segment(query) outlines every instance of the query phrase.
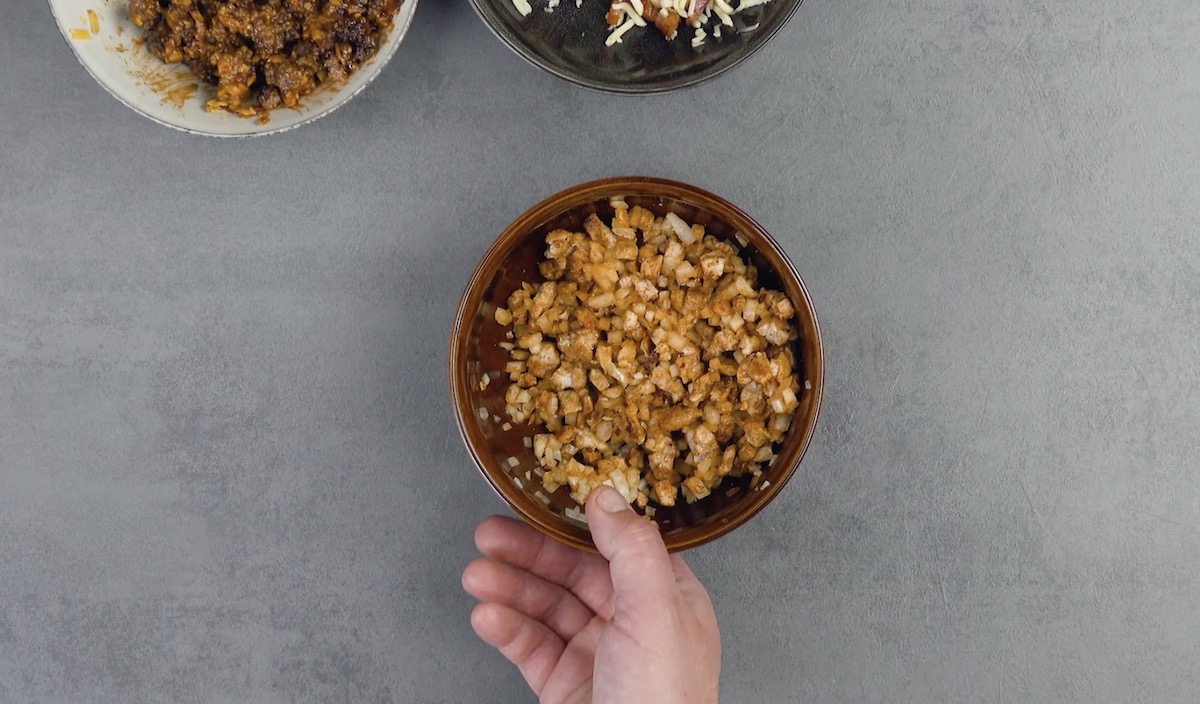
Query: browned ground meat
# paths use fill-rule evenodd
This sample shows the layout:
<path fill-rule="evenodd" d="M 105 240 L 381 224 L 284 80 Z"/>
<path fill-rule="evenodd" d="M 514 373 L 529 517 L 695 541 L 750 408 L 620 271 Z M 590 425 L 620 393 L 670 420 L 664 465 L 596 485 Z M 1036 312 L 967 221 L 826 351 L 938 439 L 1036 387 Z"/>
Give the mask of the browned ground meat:
<path fill-rule="evenodd" d="M 129 0 L 129 17 L 145 31 L 148 51 L 168 63 L 184 63 L 206 82 L 216 86 L 216 97 L 208 102 L 208 110 L 226 110 L 244 116 L 260 115 L 277 107 L 296 107 L 302 98 L 323 83 L 344 81 L 366 61 L 375 55 L 391 27 L 394 14 L 403 0 Z"/>

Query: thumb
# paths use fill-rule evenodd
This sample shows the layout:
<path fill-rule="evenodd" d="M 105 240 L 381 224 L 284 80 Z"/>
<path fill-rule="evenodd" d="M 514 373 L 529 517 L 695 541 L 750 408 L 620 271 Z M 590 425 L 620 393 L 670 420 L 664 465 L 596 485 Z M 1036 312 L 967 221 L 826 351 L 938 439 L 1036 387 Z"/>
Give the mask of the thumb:
<path fill-rule="evenodd" d="M 588 523 L 596 547 L 609 562 L 614 592 L 614 619 L 625 622 L 625 626 L 661 620 L 663 614 L 673 612 L 678 592 L 670 559 L 660 532 L 654 524 L 635 513 L 619 492 L 607 486 L 602 486 L 591 492 L 586 507 Z"/>

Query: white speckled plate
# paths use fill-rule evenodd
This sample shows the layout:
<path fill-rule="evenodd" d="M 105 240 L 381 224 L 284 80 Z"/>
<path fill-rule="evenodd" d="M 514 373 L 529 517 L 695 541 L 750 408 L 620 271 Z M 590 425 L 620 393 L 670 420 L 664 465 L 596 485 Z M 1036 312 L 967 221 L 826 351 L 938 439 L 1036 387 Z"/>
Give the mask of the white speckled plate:
<path fill-rule="evenodd" d="M 165 64 L 140 46 L 141 30 L 128 19 L 128 0 L 49 0 L 50 7 L 64 37 L 88 72 L 112 95 L 137 112 L 161 124 L 192 133 L 221 137 L 240 137 L 279 133 L 312 122 L 341 106 L 366 87 L 381 71 L 396 51 L 412 20 L 417 0 L 403 0 L 388 38 L 375 57 L 335 90 L 320 90 L 304 98 L 299 109 L 280 109 L 271 112 L 269 122 L 261 124 L 254 118 L 243 118 L 224 112 L 207 112 L 204 107 L 215 89 L 197 79 L 185 66 Z"/>

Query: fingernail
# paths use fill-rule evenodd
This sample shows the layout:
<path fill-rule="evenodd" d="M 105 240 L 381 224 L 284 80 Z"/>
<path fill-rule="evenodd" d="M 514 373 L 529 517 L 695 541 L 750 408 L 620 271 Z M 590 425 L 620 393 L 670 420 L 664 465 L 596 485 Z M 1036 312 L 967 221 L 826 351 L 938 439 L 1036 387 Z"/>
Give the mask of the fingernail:
<path fill-rule="evenodd" d="M 607 487 L 602 487 L 597 490 L 599 492 L 596 498 L 596 504 L 604 511 L 608 513 L 618 513 L 628 509 L 629 507 L 619 492 L 614 489 Z"/>

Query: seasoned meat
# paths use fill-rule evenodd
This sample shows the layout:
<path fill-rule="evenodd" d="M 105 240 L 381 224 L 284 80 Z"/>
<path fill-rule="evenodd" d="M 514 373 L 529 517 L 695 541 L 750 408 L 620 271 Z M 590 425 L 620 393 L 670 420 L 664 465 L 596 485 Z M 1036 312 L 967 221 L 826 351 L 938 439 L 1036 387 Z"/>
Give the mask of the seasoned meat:
<path fill-rule="evenodd" d="M 202 79 L 216 87 L 216 97 L 208 102 L 208 110 L 226 110 L 242 116 L 264 116 L 269 109 L 298 106 L 302 98 L 326 83 L 336 84 L 347 80 L 362 64 L 374 56 L 390 31 L 394 16 L 403 0 L 129 0 L 128 10 L 131 20 L 145 31 L 147 50 L 165 62 L 186 64 Z"/>

